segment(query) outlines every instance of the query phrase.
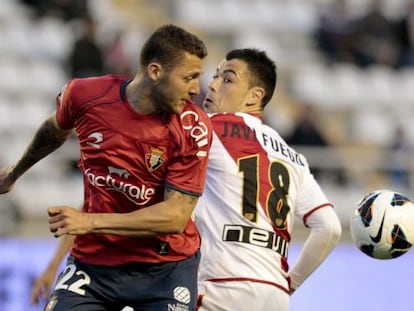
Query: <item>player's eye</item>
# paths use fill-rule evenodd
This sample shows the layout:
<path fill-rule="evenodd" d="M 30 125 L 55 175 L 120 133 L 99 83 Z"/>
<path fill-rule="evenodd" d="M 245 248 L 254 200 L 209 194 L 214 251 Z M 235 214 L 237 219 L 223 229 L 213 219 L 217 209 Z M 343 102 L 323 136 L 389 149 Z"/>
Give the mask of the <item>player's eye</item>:
<path fill-rule="evenodd" d="M 188 76 L 183 79 L 187 82 L 191 82 L 193 80 L 198 78 L 198 75 L 190 75 L 192 76 Z"/>

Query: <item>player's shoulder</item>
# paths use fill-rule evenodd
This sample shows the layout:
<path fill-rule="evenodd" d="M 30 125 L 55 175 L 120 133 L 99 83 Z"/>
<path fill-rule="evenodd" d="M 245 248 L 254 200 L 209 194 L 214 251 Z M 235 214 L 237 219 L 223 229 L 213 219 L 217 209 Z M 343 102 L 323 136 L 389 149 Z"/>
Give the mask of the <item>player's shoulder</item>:
<path fill-rule="evenodd" d="M 75 78 L 71 80 L 65 85 L 66 93 L 73 99 L 80 102 L 84 102 L 89 100 L 98 98 L 103 96 L 115 87 L 119 88 L 118 86 L 124 81 L 128 80 L 128 77 L 124 76 L 116 75 L 105 75 L 101 76 L 82 78 Z"/>
<path fill-rule="evenodd" d="M 291 163 L 294 168 L 305 171 L 309 170 L 309 167 L 307 159 L 304 155 L 293 146 L 289 145 L 280 133 L 274 128 L 264 123 L 263 122 L 262 126 L 256 128 L 256 132 L 257 138 L 271 153 L 275 154 L 277 158 L 282 159 L 287 163 Z"/>
<path fill-rule="evenodd" d="M 96 86 L 101 87 L 110 86 L 119 83 L 128 79 L 128 77 L 127 76 L 115 75 L 105 75 L 101 76 L 98 76 L 82 78 L 75 78 L 69 81 L 69 84 L 73 85 L 73 87 L 83 88 L 94 87 Z"/>
<path fill-rule="evenodd" d="M 262 119 L 258 116 L 254 114 L 242 112 L 220 112 L 218 113 L 210 113 L 208 114 L 213 123 L 218 121 L 222 121 L 243 122 L 248 122 L 250 121 L 255 123 L 262 124 Z"/>
<path fill-rule="evenodd" d="M 218 112 L 216 113 L 208 113 L 209 118 L 213 121 L 224 120 L 229 120 L 238 118 L 239 117 L 235 114 L 237 113 L 223 112 Z"/>

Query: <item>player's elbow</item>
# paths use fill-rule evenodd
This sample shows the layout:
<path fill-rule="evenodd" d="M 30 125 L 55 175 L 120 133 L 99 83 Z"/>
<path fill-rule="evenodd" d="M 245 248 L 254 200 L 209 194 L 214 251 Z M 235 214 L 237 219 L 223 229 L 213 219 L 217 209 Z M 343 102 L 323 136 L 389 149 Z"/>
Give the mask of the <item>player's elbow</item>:
<path fill-rule="evenodd" d="M 159 234 L 169 234 L 167 235 L 174 234 L 181 234 L 184 232 L 185 228 L 185 226 L 183 226 L 174 222 L 167 226 L 162 230 L 160 230 Z"/>
<path fill-rule="evenodd" d="M 340 239 L 342 235 L 342 226 L 338 216 L 336 214 L 333 209 L 329 208 L 325 208 L 317 211 L 308 218 L 308 225 L 312 230 L 315 234 L 332 246 L 336 245 Z"/>
<path fill-rule="evenodd" d="M 182 234 L 184 231 L 190 219 L 184 215 L 182 215 L 178 213 L 175 214 L 170 216 L 169 220 L 167 221 L 163 227 L 162 233 L 165 234 Z"/>
<path fill-rule="evenodd" d="M 175 227 L 171 227 L 170 230 L 167 230 L 169 231 L 164 234 L 182 234 L 184 231 L 184 227 L 181 227 L 177 226 Z"/>
<path fill-rule="evenodd" d="M 179 199 L 175 198 L 171 198 L 166 204 L 167 208 L 163 209 L 165 213 L 163 217 L 167 224 L 166 228 L 168 228 L 168 234 L 179 234 L 183 233 L 191 219 L 192 213 L 193 213 L 196 200 L 184 201 L 180 200 L 181 196 Z"/>
<path fill-rule="evenodd" d="M 337 244 L 339 241 L 342 235 L 342 227 L 339 218 L 334 218 L 328 225 L 327 231 L 330 237 L 333 244 Z"/>
<path fill-rule="evenodd" d="M 187 225 L 190 220 L 188 217 L 183 217 L 183 216 L 181 217 L 175 221 L 175 223 L 172 228 L 175 234 L 179 234 L 183 233 Z"/>

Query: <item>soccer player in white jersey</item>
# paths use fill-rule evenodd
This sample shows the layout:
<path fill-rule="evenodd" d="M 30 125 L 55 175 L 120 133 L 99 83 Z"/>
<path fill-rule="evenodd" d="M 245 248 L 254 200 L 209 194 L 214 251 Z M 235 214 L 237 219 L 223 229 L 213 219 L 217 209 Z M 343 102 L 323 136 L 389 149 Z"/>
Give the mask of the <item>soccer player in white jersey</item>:
<path fill-rule="evenodd" d="M 304 157 L 286 144 L 276 131 L 263 123 L 263 109 L 272 97 L 276 83 L 276 66 L 263 51 L 252 49 L 240 49 L 229 52 L 219 65 L 203 104 L 206 111 L 210 113 L 214 131 L 205 188 L 195 210 L 195 220 L 202 238 L 199 272 L 199 290 L 198 311 L 219 311 L 224 310 L 250 311 L 289 310 L 289 295 L 321 264 L 339 240 L 341 233 L 340 222 L 331 204 L 314 178 Z M 305 226 L 310 228 L 310 233 L 298 258 L 292 268 L 288 269 L 287 256 L 294 216 L 299 217 Z"/>

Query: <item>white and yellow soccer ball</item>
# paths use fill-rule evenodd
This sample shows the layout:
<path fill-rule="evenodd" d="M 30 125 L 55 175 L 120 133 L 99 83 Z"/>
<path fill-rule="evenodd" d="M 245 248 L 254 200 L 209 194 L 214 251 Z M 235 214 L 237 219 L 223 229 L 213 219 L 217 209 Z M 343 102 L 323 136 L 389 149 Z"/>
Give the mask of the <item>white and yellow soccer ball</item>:
<path fill-rule="evenodd" d="M 377 190 L 367 194 L 359 201 L 351 218 L 350 227 L 350 232 L 354 243 L 362 252 L 371 257 L 379 259 L 390 259 L 398 257 L 406 253 L 414 243 L 414 204 L 408 197 L 400 193 L 390 190 Z"/>

